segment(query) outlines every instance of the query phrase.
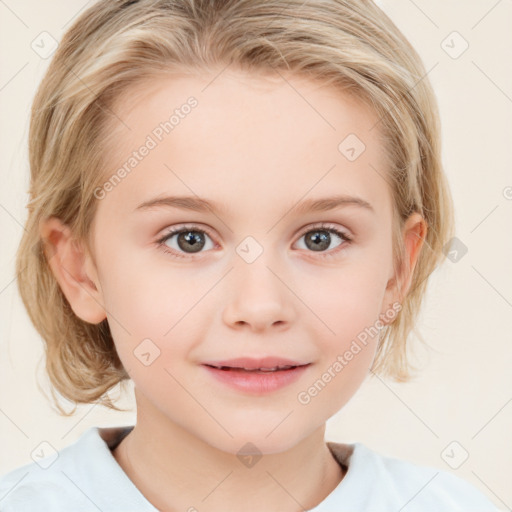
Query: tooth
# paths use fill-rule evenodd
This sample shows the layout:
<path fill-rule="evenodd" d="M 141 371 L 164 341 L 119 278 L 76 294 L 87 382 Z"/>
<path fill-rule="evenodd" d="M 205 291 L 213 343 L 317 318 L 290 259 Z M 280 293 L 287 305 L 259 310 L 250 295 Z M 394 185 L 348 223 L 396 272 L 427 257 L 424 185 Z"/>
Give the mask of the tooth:
<path fill-rule="evenodd" d="M 243 370 L 249 372 L 272 372 L 280 370 L 286 370 L 291 368 L 295 368 L 295 366 L 291 365 L 287 365 L 283 366 L 279 366 L 263 368 L 255 368 L 251 369 L 243 368 L 239 368 L 224 366 L 216 366 L 216 368 L 223 370 Z"/>

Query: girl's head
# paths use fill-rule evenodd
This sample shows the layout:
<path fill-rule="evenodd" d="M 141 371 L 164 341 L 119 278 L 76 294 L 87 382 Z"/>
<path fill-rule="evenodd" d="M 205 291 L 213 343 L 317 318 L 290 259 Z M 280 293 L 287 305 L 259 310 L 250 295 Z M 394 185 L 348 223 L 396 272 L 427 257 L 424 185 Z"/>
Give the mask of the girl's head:
<path fill-rule="evenodd" d="M 421 305 L 428 277 L 442 259 L 442 248 L 453 232 L 452 206 L 441 163 L 437 105 L 419 56 L 387 16 L 369 0 L 270 0 L 262 3 L 243 0 L 144 0 L 138 1 L 101 1 L 86 10 L 64 36 L 34 100 L 29 139 L 31 175 L 29 214 L 17 261 L 20 293 L 34 324 L 47 344 L 47 371 L 56 390 L 74 402 L 98 401 L 115 408 L 105 393 L 117 383 L 133 377 L 142 406 L 204 436 L 197 425 L 203 421 L 248 438 L 261 426 L 277 424 L 285 407 L 296 410 L 291 426 L 302 419 L 312 432 L 349 400 L 370 369 L 403 381 L 409 376 L 406 343 Z M 245 356 L 262 357 L 270 354 L 312 364 L 295 384 L 251 399 L 216 382 L 201 363 Z M 354 203 L 332 209 L 310 207 L 312 201 L 345 195 L 360 198 L 371 206 Z M 170 196 L 187 196 L 215 203 L 203 206 L 181 199 L 168 206 L 140 206 Z M 289 443 L 297 436 L 283 424 L 279 431 Z M 170 236 L 171 229 L 188 231 Z"/>

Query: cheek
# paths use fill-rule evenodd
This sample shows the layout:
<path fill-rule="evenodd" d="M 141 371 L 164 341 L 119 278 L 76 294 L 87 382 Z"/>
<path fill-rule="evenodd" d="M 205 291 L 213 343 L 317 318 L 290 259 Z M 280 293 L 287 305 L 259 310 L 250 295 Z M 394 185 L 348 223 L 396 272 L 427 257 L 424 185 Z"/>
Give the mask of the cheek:
<path fill-rule="evenodd" d="M 119 356 L 128 373 L 139 386 L 150 388 L 154 384 L 158 390 L 163 380 L 175 392 L 180 391 L 166 370 L 172 373 L 184 371 L 178 365 L 196 345 L 201 342 L 204 325 L 200 320 L 205 315 L 204 308 L 211 285 L 209 280 L 194 279 L 186 272 L 181 272 L 176 268 L 165 270 L 165 264 L 157 271 L 156 267 L 131 266 L 120 262 L 115 271 L 111 273 L 104 289 L 108 320 Z M 137 273 L 133 273 L 132 268 L 138 268 Z"/>
<path fill-rule="evenodd" d="M 127 257 L 110 265 L 110 270 L 106 276 L 106 283 L 102 283 L 104 302 L 107 311 L 134 337 L 153 337 L 164 340 L 170 339 L 174 332 L 189 324 L 191 320 L 195 318 L 201 298 L 207 294 L 212 285 L 213 279 L 202 278 L 193 272 L 175 265 L 167 264 L 164 259 L 154 258 L 152 262 L 148 259 Z"/>
<path fill-rule="evenodd" d="M 386 279 L 381 267 L 373 262 L 368 263 L 361 261 L 357 264 L 342 266 L 337 269 L 323 269 L 314 275 L 309 275 L 305 280 L 303 276 L 301 287 L 302 291 L 300 296 L 318 318 L 318 329 L 322 328 L 325 334 L 324 339 L 336 337 L 340 342 L 350 339 L 366 328 L 375 324 L 379 317 L 386 284 Z"/>
<path fill-rule="evenodd" d="M 367 376 L 374 359 L 379 339 L 378 322 L 383 291 L 377 275 L 368 272 L 368 266 L 365 270 L 333 273 L 331 278 L 304 300 L 319 318 L 305 323 L 305 328 L 309 330 L 311 339 L 315 339 L 319 355 L 318 368 L 306 388 L 302 389 L 300 404 L 307 403 L 310 414 L 331 417 L 345 405 L 357 391 Z M 305 284 L 305 290 L 312 285 Z"/>

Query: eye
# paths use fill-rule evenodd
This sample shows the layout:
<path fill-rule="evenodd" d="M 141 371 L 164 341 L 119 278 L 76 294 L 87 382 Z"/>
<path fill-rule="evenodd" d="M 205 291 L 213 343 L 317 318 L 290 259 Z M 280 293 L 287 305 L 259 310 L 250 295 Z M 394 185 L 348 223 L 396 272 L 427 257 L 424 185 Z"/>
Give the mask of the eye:
<path fill-rule="evenodd" d="M 206 231 L 195 226 L 179 226 L 171 229 L 157 241 L 158 246 L 162 248 L 164 252 L 179 258 L 184 257 L 210 249 L 214 247 L 211 236 Z M 323 224 L 309 229 L 302 234 L 299 240 L 305 238 L 305 248 L 313 252 L 321 253 L 319 257 L 330 257 L 334 256 L 342 249 L 334 250 L 328 250 L 333 241 L 339 240 L 340 242 L 334 248 L 350 243 L 353 239 L 348 234 L 338 229 L 334 225 L 328 224 Z M 208 240 L 210 240 L 210 246 L 208 247 Z"/>
<path fill-rule="evenodd" d="M 200 252 L 204 247 L 208 245 L 205 241 L 206 238 L 211 239 L 207 232 L 194 226 L 184 226 L 172 229 L 156 242 L 162 247 L 163 251 L 177 257 L 186 257 L 187 254 L 194 254 Z M 212 243 L 210 248 L 214 247 Z"/>
<path fill-rule="evenodd" d="M 331 243 L 337 239 L 341 241 L 334 247 L 337 247 L 351 242 L 352 238 L 346 233 L 329 224 L 321 224 L 303 233 L 300 239 L 304 238 L 306 248 L 314 252 L 321 252 L 320 257 L 331 257 L 337 254 L 341 249 L 325 252 L 331 245 Z"/>

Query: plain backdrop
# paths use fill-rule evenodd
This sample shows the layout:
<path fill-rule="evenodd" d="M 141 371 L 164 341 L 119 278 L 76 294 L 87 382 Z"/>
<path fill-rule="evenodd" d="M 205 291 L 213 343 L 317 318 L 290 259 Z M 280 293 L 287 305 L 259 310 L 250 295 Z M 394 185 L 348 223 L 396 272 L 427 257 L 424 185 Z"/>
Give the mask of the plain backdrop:
<path fill-rule="evenodd" d="M 458 240 L 468 249 L 456 262 L 448 259 L 433 273 L 418 328 L 433 350 L 417 349 L 416 362 L 423 370 L 412 383 L 399 384 L 375 378 L 367 380 L 350 402 L 327 423 L 327 440 L 347 442 L 360 441 L 383 454 L 450 471 L 472 483 L 504 511 L 512 508 L 512 372 L 512 65 L 512 0 L 382 0 L 378 2 L 420 53 L 440 104 L 443 140 L 443 160 L 455 203 Z M 1 64 L 0 68 L 1 148 L 0 228 L 1 232 L 0 279 L 0 474 L 31 461 L 31 454 L 43 440 L 59 449 L 75 441 L 88 427 L 134 424 L 135 416 L 132 386 L 118 403 L 132 412 L 117 413 L 95 405 L 80 406 L 73 417 L 62 417 L 50 406 L 42 340 L 31 324 L 17 291 L 14 266 L 16 251 L 26 218 L 28 179 L 27 138 L 31 100 L 49 62 L 32 50 L 32 42 L 43 32 L 49 32 L 58 42 L 72 20 L 92 3 L 82 0 L 52 1 L 22 0 L 1 0 L 0 9 Z"/>

